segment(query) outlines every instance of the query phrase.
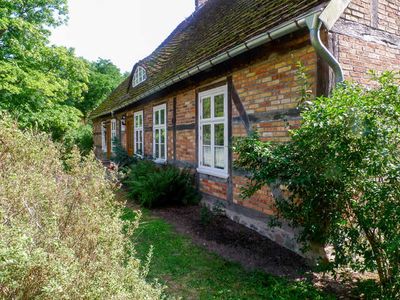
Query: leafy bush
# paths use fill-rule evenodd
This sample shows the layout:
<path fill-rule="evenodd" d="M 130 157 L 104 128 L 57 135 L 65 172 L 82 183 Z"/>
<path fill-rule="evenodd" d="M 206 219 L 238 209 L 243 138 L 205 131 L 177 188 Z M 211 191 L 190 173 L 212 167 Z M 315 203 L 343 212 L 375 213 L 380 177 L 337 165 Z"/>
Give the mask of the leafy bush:
<path fill-rule="evenodd" d="M 67 150 L 67 151 L 71 151 L 74 146 L 77 146 L 80 151 L 82 155 L 88 155 L 91 150 L 92 152 L 94 146 L 93 139 L 93 133 L 92 126 L 88 124 L 81 124 L 78 128 L 68 131 L 64 137 L 63 142 Z"/>
<path fill-rule="evenodd" d="M 183 204 L 185 205 L 199 202 L 200 196 L 194 186 L 194 177 L 189 170 L 184 169 L 182 170 L 172 165 L 159 166 L 151 161 L 143 160 L 132 166 L 125 181 L 129 191 L 130 198 L 137 201 L 142 205 L 149 208 L 169 204 Z"/>
<path fill-rule="evenodd" d="M 377 271 L 384 296 L 391 299 L 400 298 L 400 91 L 396 74 L 388 72 L 377 78 L 377 85 L 371 90 L 356 84 L 347 84 L 337 87 L 330 98 L 322 97 L 305 104 L 302 114 L 303 122 L 300 129 L 293 131 L 291 142 L 284 144 L 275 144 L 260 141 L 256 133 L 248 138 L 237 141 L 234 149 L 238 154 L 237 166 L 251 172 L 251 183 L 243 190 L 243 196 L 250 196 L 264 185 L 285 186 L 289 192 L 276 195 L 276 205 L 280 216 L 290 221 L 293 227 L 302 226 L 300 239 L 304 242 L 313 241 L 333 245 L 335 260 L 330 267 L 347 266 L 360 271 Z"/>
<path fill-rule="evenodd" d="M 60 156 L 61 146 L 53 143 L 47 135 L 26 131 L 20 131 L 8 117 L 0 116 L 0 299 L 159 299 L 163 291 L 159 286 L 148 284 L 145 280 L 147 270 L 141 266 L 140 262 L 128 253 L 133 253 L 133 245 L 130 240 L 133 230 L 137 228 L 139 221 L 126 223 L 119 219 L 123 208 L 115 203 L 113 192 L 115 186 L 105 178 L 104 168 L 96 161 L 92 155 L 82 158 L 75 149 L 67 162 L 68 172 L 64 168 Z"/>

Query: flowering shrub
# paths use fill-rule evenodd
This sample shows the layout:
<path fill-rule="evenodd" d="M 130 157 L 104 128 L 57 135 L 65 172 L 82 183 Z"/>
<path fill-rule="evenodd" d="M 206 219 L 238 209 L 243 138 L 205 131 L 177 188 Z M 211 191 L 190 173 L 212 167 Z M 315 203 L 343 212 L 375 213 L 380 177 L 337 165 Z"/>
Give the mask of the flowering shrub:
<path fill-rule="evenodd" d="M 21 130 L 7 117 L 0 115 L 0 298 L 15 299 L 145 299 L 160 299 L 163 290 L 159 285 L 146 283 L 147 267 L 142 267 L 140 262 L 131 255 L 134 251 L 130 237 L 140 221 L 126 223 L 120 219 L 121 209 L 114 200 L 113 184 L 105 178 L 104 168 L 94 158 L 92 154 L 87 157 L 81 157 L 77 150 L 73 151 L 65 163 L 60 160 L 60 146 L 52 142 L 47 135 Z"/>

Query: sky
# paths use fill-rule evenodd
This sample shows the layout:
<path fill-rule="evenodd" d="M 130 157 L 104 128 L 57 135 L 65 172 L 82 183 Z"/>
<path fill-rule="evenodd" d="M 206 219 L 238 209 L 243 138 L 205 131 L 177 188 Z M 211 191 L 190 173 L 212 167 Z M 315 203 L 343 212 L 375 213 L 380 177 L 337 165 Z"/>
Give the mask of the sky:
<path fill-rule="evenodd" d="M 111 60 L 123 72 L 130 72 L 134 64 L 151 53 L 172 31 L 176 26 L 194 11 L 194 0 L 68 0 L 69 10 L 69 20 L 67 25 L 53 29 L 50 41 L 54 44 L 75 48 L 76 54 L 92 61 L 100 57 Z"/>

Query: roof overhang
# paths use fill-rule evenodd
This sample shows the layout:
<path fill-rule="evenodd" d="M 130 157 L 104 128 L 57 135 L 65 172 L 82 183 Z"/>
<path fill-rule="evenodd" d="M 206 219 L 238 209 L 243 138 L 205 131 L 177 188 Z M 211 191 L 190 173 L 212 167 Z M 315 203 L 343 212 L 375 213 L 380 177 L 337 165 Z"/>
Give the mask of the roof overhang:
<path fill-rule="evenodd" d="M 333 26 L 343 13 L 351 0 L 332 0 L 327 4 L 323 4 L 315 7 L 306 13 L 298 17 L 279 25 L 236 46 L 178 74 L 147 91 L 115 107 L 110 111 L 91 116 L 91 120 L 111 113 L 122 109 L 138 101 L 154 94 L 176 83 L 184 80 L 203 71 L 207 70 L 219 64 L 227 61 L 234 57 L 246 52 L 257 47 L 307 27 L 307 19 L 312 16 L 317 16 L 329 30 Z"/>

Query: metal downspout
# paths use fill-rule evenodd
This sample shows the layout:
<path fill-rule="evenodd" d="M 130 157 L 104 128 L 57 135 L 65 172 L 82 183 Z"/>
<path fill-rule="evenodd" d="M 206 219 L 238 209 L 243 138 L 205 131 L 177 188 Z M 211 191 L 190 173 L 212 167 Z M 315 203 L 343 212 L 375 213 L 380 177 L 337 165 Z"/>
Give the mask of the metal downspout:
<path fill-rule="evenodd" d="M 320 31 L 322 23 L 319 19 L 319 15 L 315 14 L 306 18 L 306 23 L 309 29 L 310 33 L 310 37 L 312 45 L 320 57 L 327 62 L 329 66 L 333 69 L 335 76 L 335 82 L 336 84 L 340 83 L 344 81 L 344 76 L 342 68 L 337 60 L 322 43 L 320 35 Z"/>

